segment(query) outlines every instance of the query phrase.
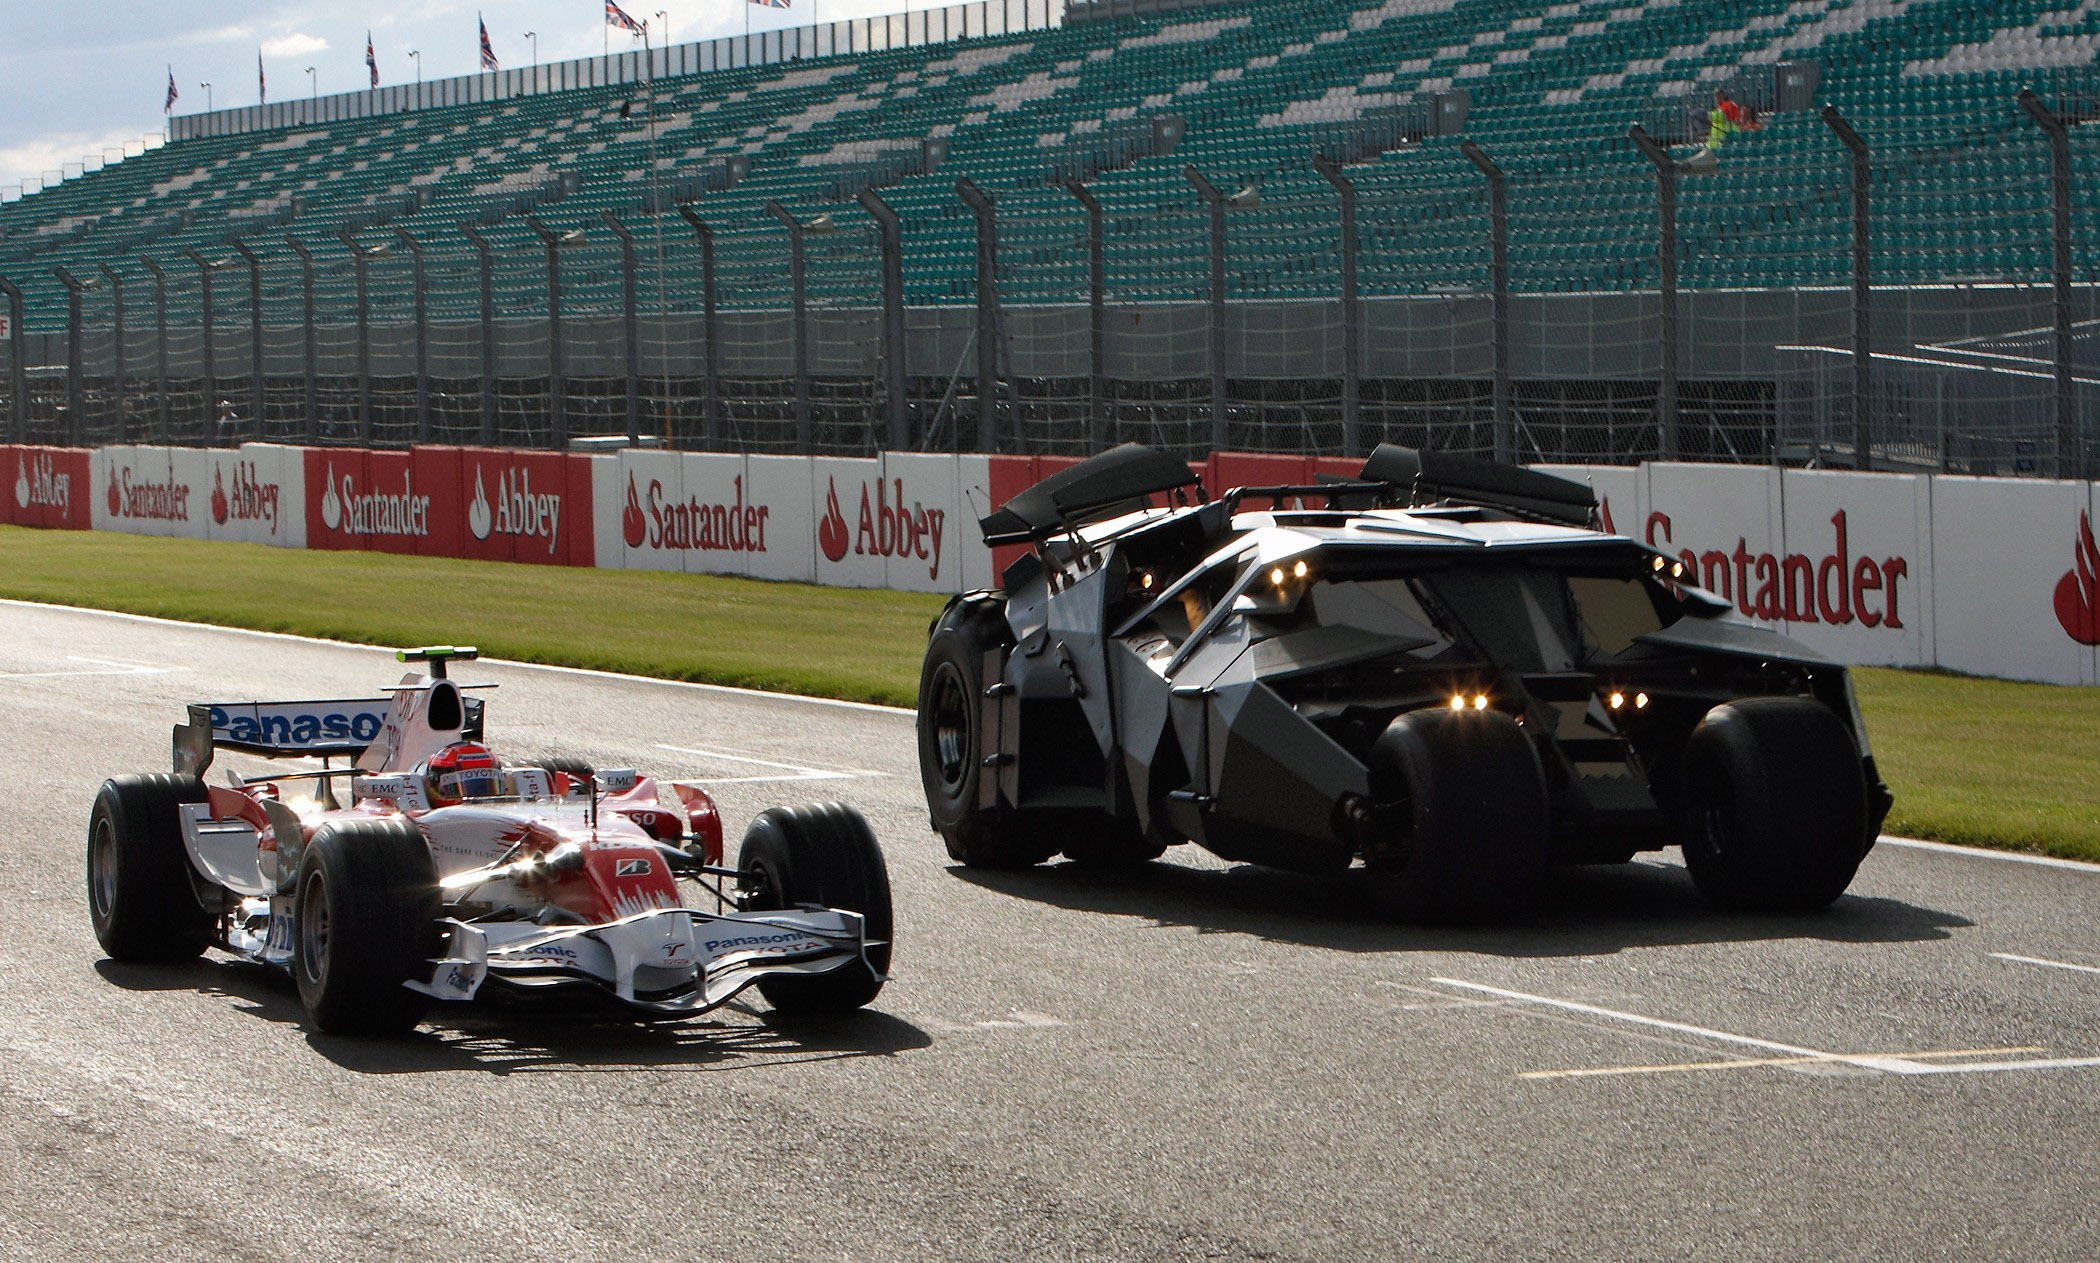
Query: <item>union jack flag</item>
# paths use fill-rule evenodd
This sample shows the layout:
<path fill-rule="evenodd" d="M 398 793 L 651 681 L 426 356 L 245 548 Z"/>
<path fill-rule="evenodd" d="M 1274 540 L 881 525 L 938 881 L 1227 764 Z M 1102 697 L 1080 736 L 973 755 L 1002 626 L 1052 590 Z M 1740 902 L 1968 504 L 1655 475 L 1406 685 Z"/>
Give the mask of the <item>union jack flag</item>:
<path fill-rule="evenodd" d="M 485 21 L 478 16 L 479 26 L 480 68 L 486 71 L 495 71 L 499 69 L 499 64 L 487 31 Z"/>
<path fill-rule="evenodd" d="M 258 50 L 258 71 L 259 101 L 263 104 L 267 104 L 267 86 L 262 53 Z"/>
<path fill-rule="evenodd" d="M 170 65 L 168 75 L 167 91 L 164 106 L 164 114 L 172 113 L 172 109 L 179 95 L 175 79 Z"/>
<path fill-rule="evenodd" d="M 379 73 L 376 62 L 376 56 L 371 35 L 368 29 L 366 60 L 369 72 L 370 87 L 377 88 L 379 81 Z"/>
<path fill-rule="evenodd" d="M 609 26 L 638 35 L 643 32 L 643 24 L 636 21 L 622 9 L 614 0 L 605 0 L 605 22 Z"/>
<path fill-rule="evenodd" d="M 749 3 L 763 7 L 781 8 L 785 9 L 791 7 L 791 0 L 749 0 Z"/>

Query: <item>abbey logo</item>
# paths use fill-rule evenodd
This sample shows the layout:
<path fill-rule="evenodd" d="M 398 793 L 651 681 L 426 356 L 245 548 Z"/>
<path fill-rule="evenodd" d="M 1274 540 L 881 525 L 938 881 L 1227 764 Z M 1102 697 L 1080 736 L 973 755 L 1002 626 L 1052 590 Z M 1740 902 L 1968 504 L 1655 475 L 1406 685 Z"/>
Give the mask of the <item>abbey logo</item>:
<path fill-rule="evenodd" d="M 475 493 L 468 510 L 468 526 L 475 539 L 485 541 L 493 534 L 529 539 L 545 538 L 547 554 L 553 555 L 558 541 L 562 497 L 558 494 L 536 494 L 531 490 L 530 469 L 505 467 L 500 473 L 493 510 L 486 490 L 482 466 L 477 465 L 475 472 Z"/>
<path fill-rule="evenodd" d="M 214 489 L 210 499 L 212 518 L 217 525 L 226 526 L 230 521 L 266 523 L 270 534 L 276 534 L 281 487 L 275 482 L 265 483 L 259 477 L 253 461 L 237 460 L 233 462 L 233 481 L 230 493 L 226 486 L 224 464 L 214 465 Z"/>
<path fill-rule="evenodd" d="M 18 457 L 18 475 L 15 487 L 15 497 L 18 508 L 42 507 L 55 508 L 63 514 L 70 511 L 71 475 L 57 471 L 50 454 L 40 454 L 34 457 Z"/>
<path fill-rule="evenodd" d="M 2074 545 L 2074 570 L 2064 573 L 2055 588 L 2054 601 L 2056 615 L 2065 632 L 2077 643 L 2090 646 L 2100 645 L 2100 545 L 2097 545 L 2089 513 L 2081 512 L 2078 536 Z"/>
<path fill-rule="evenodd" d="M 916 559 L 930 562 L 929 579 L 939 579 L 946 511 L 915 502 L 905 506 L 903 480 L 876 478 L 872 497 L 866 483 L 862 482 L 857 529 L 850 531 L 839 502 L 835 479 L 828 480 L 825 509 L 816 529 L 822 554 L 833 563 L 843 562 L 849 548 L 854 554 Z"/>

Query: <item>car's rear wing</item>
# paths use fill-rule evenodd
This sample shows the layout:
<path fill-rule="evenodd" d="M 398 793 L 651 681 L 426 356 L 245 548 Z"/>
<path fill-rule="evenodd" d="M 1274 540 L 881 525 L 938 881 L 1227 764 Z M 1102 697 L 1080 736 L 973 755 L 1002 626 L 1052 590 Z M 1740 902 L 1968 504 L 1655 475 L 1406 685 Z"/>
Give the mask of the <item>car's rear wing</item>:
<path fill-rule="evenodd" d="M 172 735 L 174 771 L 200 777 L 211 764 L 214 752 L 222 748 L 271 758 L 357 756 L 378 737 L 394 704 L 392 696 L 372 698 L 253 702 L 190 703 L 187 722 L 175 726 Z M 462 698 L 464 717 L 460 738 L 479 741 L 482 737 L 484 704 L 480 699 Z"/>

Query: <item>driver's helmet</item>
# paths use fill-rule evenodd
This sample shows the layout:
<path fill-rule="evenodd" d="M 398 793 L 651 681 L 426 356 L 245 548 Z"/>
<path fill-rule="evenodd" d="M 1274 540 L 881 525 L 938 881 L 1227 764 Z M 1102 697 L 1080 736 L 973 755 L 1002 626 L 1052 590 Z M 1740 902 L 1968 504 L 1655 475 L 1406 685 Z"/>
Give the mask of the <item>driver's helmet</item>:
<path fill-rule="evenodd" d="M 425 766 L 425 795 L 433 808 L 453 805 L 467 799 L 496 797 L 501 793 L 504 777 L 502 762 L 486 747 L 474 742 L 457 742 L 431 756 Z"/>

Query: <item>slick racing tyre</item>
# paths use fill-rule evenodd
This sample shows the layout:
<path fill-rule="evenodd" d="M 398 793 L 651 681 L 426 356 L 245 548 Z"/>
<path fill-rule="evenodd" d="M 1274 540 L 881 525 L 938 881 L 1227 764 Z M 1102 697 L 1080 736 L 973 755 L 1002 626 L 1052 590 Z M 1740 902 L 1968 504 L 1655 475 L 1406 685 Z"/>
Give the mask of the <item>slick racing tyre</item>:
<path fill-rule="evenodd" d="M 296 875 L 293 972 L 303 1004 L 316 1028 L 335 1035 L 392 1034 L 413 1027 L 422 1010 L 422 997 L 402 984 L 427 979 L 440 944 L 436 874 L 428 846 L 415 826 L 402 818 L 333 821 L 320 827 L 306 848 Z"/>
<path fill-rule="evenodd" d="M 766 810 L 752 820 L 739 852 L 740 911 L 788 910 L 808 904 L 861 914 L 867 945 L 865 957 L 818 975 L 776 974 L 762 977 L 756 985 L 774 1008 L 784 1013 L 817 1015 L 841 1013 L 866 1005 L 880 992 L 889 969 L 893 928 L 891 895 L 885 860 L 870 825 L 856 808 L 836 802 Z"/>
<path fill-rule="evenodd" d="M 199 778 L 171 773 L 118 776 L 103 783 L 92 809 L 87 842 L 87 880 L 91 919 L 98 941 L 112 959 L 130 962 L 166 962 L 195 958 L 213 939 L 217 910 L 199 899 L 201 880 L 194 875 L 181 835 L 178 806 L 208 801 L 207 790 Z"/>
<path fill-rule="evenodd" d="M 1411 921 L 1472 922 L 1517 917 L 1531 911 L 1546 853 L 1548 810 L 1544 778 L 1536 752 L 1513 718 L 1495 711 L 1452 711 L 1441 709 L 1413 711 L 1394 720 L 1375 742 L 1369 762 L 1373 797 L 1382 810 L 1384 835 L 1367 847 L 1366 859 L 1380 904 L 1391 914 Z"/>
<path fill-rule="evenodd" d="M 1002 662 L 1012 642 L 999 604 L 962 602 L 943 613 L 931 637 L 922 670 L 917 719 L 919 759 L 933 827 L 941 834 L 951 858 L 971 867 L 1022 868 L 1041 863 L 1061 848 L 1051 832 L 1005 804 L 981 806 L 982 778 L 993 773 L 984 762 L 993 752 L 984 721 L 985 689 L 998 678 L 988 674 L 987 659 Z"/>
<path fill-rule="evenodd" d="M 1845 724 L 1825 706 L 1810 698 L 1753 698 L 1715 706 L 1692 733 L 1684 758 L 1682 849 L 1691 878 L 1710 903 L 1729 910 L 1777 913 L 1810 911 L 1830 904 L 1848 887 L 1867 849 L 1867 793 L 1860 755 Z"/>

